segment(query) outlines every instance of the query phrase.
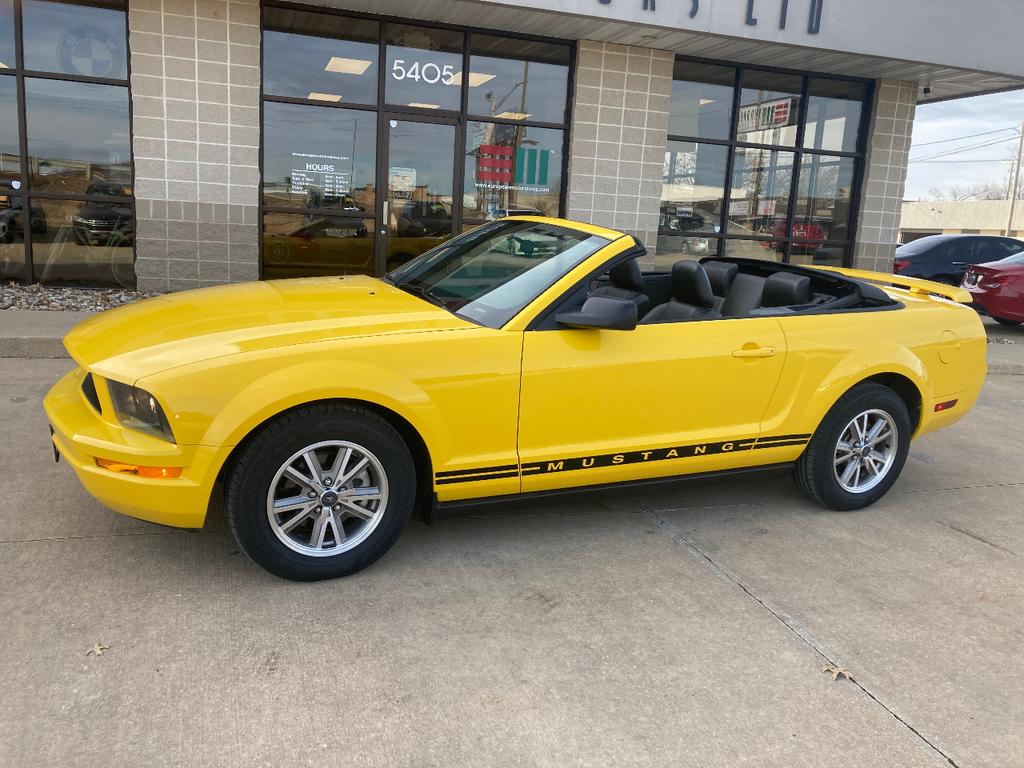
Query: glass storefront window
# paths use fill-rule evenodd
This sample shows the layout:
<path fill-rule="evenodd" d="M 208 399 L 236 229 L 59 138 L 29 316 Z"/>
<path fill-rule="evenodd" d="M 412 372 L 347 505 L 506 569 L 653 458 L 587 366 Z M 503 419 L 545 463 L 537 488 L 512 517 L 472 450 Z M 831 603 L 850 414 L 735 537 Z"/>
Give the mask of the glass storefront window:
<path fill-rule="evenodd" d="M 469 114 L 515 120 L 561 123 L 565 121 L 569 64 L 569 47 L 549 43 L 517 40 L 473 33 L 471 40 L 470 74 L 468 78 L 468 110 Z"/>
<path fill-rule="evenodd" d="M 681 260 L 699 260 L 719 255 L 721 250 L 721 240 L 715 237 L 664 235 L 659 231 L 656 256 L 653 261 L 644 261 L 645 265 L 649 264 L 653 271 L 670 271 L 673 264 Z"/>
<path fill-rule="evenodd" d="M 269 102 L 264 105 L 264 205 L 275 206 L 333 209 L 352 213 L 365 212 L 373 213 L 375 200 L 376 136 L 376 112 Z"/>
<path fill-rule="evenodd" d="M 794 75 L 785 75 L 754 70 L 746 70 L 743 74 L 737 125 L 737 140 L 750 143 L 792 146 L 796 145 L 802 86 L 802 78 Z"/>
<path fill-rule="evenodd" d="M 761 237 L 784 238 L 788 236 L 787 223 L 789 209 L 794 153 L 767 149 L 738 148 L 736 152 L 728 211 L 728 234 Z"/>
<path fill-rule="evenodd" d="M 455 145 L 455 125 L 403 120 L 391 120 L 388 127 L 389 157 L 387 200 L 387 252 L 385 256 L 385 270 L 390 271 L 451 237 L 453 224 Z"/>
<path fill-rule="evenodd" d="M 811 257 L 824 263 L 848 263 L 856 224 L 851 217 L 857 174 L 865 159 L 859 150 L 861 118 L 870 94 L 869 83 L 706 63 L 679 58 L 675 64 L 659 228 L 658 264 L 667 268 L 669 257 L 687 258 L 694 246 L 684 240 L 688 226 L 722 239 L 718 247 L 730 256 L 808 261 Z M 708 228 L 705 221 L 718 221 L 723 199 L 727 200 L 724 232 Z M 731 106 L 737 76 L 741 86 L 738 111 L 734 115 Z M 795 168 L 800 168 L 796 200 L 792 200 Z M 804 111 L 802 146 L 797 146 Z M 807 93 L 807 110 L 801 110 L 801 98 Z"/>
<path fill-rule="evenodd" d="M 264 11 L 263 64 L 264 93 L 282 96 L 345 104 L 373 104 L 377 101 L 379 25 L 376 21 L 267 7 Z"/>
<path fill-rule="evenodd" d="M 374 274 L 374 223 L 372 219 L 341 217 L 327 217 L 310 214 L 294 214 L 266 213 L 263 222 L 263 270 L 265 279 L 289 277 L 346 274 Z"/>
<path fill-rule="evenodd" d="M 75 200 L 32 199 L 31 219 L 34 278 L 43 282 L 93 285 L 107 283 L 131 289 L 135 285 L 134 268 L 135 219 L 131 197 L 126 195 L 123 203 Z"/>
<path fill-rule="evenodd" d="M 15 68 L 15 45 L 14 22 L 13 0 L 0 0 L 0 70 Z"/>
<path fill-rule="evenodd" d="M 387 103 L 430 110 L 459 110 L 461 106 L 461 93 L 464 34 L 455 31 L 390 23 L 387 28 L 386 83 L 385 94 Z"/>
<path fill-rule="evenodd" d="M 505 37 L 497 33 L 458 31 L 390 20 L 356 19 L 321 8 L 315 12 L 265 5 L 263 15 L 263 272 L 265 277 L 352 272 L 385 273 L 466 229 L 511 212 L 538 212 L 558 217 L 562 211 L 565 131 L 572 46 L 558 41 Z M 299 236 L 317 223 L 329 222 L 330 235 Z M 320 102 L 316 105 L 294 103 L 296 99 Z"/>
<path fill-rule="evenodd" d="M 794 249 L 809 240 L 851 240 L 853 235 L 849 227 L 854 168 L 853 158 L 818 155 L 804 155 L 801 162 L 797 202 L 792 236 Z"/>
<path fill-rule="evenodd" d="M 20 132 L 18 122 L 17 83 L 14 77 L 0 75 L 0 195 L 5 187 L 11 186 L 11 182 L 19 182 L 21 174 Z"/>
<path fill-rule="evenodd" d="M 27 78 L 25 84 L 30 184 L 33 190 L 38 191 L 85 194 L 89 185 L 98 180 L 131 184 L 131 146 L 129 128 L 129 95 L 127 87 Z"/>
<path fill-rule="evenodd" d="M 734 68 L 681 61 L 675 63 L 672 97 L 670 103 L 669 134 L 699 138 L 729 139 L 732 121 L 735 72 Z"/>
<path fill-rule="evenodd" d="M 793 247 L 790 262 L 795 264 L 808 265 L 843 266 L 850 263 L 852 256 L 852 249 L 850 245 L 825 243 L 827 244 L 809 244 L 805 247 Z"/>
<path fill-rule="evenodd" d="M 68 1 L 36 0 L 0 0 L 0 277 L 89 286 L 134 287 L 135 225 L 126 48 L 126 14 L 123 0 Z M 19 13 L 24 40 L 23 63 L 14 59 L 10 32 Z M 82 81 L 88 78 L 110 79 L 111 85 Z M 55 78 L 34 75 L 38 72 L 54 73 Z M 27 157 L 22 154 L 22 141 L 27 145 Z"/>
<path fill-rule="evenodd" d="M 488 219 L 516 213 L 559 216 L 562 182 L 564 132 L 556 129 L 471 121 L 467 126 L 463 211 L 465 225 L 478 224 Z"/>
<path fill-rule="evenodd" d="M 15 279 L 22 276 L 25 264 L 25 240 L 23 202 L 21 198 L 10 194 L 11 189 L 0 190 L 0 279 Z"/>
<path fill-rule="evenodd" d="M 124 5 L 118 2 L 98 3 L 89 6 L 45 0 L 23 0 L 23 44 L 26 69 L 84 76 L 123 79 L 127 77 L 126 37 Z"/>
<path fill-rule="evenodd" d="M 843 152 L 856 152 L 861 117 L 866 88 L 863 84 L 839 81 L 812 79 L 810 83 L 807 116 L 804 138 L 804 147 L 808 149 Z"/>
<path fill-rule="evenodd" d="M 669 141 L 666 149 L 660 212 L 659 236 L 693 233 L 718 233 L 725 190 L 728 147 L 720 145 L 700 144 L 689 142 Z"/>

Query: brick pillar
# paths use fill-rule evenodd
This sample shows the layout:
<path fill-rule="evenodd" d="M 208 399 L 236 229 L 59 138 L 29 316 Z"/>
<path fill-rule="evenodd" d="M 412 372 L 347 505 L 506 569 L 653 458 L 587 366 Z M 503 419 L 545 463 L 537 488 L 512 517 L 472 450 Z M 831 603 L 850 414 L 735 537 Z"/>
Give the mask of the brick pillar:
<path fill-rule="evenodd" d="M 652 257 L 656 249 L 661 189 L 664 167 L 674 54 L 666 51 L 583 40 L 578 49 L 569 162 L 568 217 L 629 232 L 645 243 Z"/>
<path fill-rule="evenodd" d="M 260 10 L 258 0 L 129 0 L 129 20 L 137 230 L 137 275 L 140 290 L 173 290 L 258 278 L 259 261 L 257 240 L 260 54 Z"/>
<path fill-rule="evenodd" d="M 873 116 L 870 129 L 854 255 L 854 266 L 888 273 L 892 271 L 892 263 L 899 230 L 901 207 L 904 193 L 917 95 L 917 84 L 913 82 L 890 80 L 882 80 L 877 83 Z"/>

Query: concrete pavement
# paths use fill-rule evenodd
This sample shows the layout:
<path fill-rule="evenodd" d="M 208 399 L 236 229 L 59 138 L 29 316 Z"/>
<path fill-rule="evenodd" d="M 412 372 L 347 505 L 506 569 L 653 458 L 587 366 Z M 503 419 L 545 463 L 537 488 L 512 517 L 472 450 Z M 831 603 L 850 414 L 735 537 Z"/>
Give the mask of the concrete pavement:
<path fill-rule="evenodd" d="M 428 527 L 414 521 L 394 550 L 368 571 L 342 581 L 296 585 L 266 575 L 238 552 L 218 511 L 203 532 L 177 532 L 124 518 L 102 509 L 79 488 L 65 464 L 53 466 L 39 398 L 69 364 L 58 360 L 2 360 L 0 369 L 0 574 L 0 766 L 214 765 L 603 766 L 1010 766 L 1024 754 L 1024 681 L 1019 640 L 1024 632 L 1024 490 L 1020 377 L 991 375 L 978 407 L 964 423 L 919 441 L 896 488 L 873 509 L 841 515 L 803 501 L 785 476 L 702 482 L 669 490 L 620 491 L 510 508 L 487 508 Z M 855 683 L 821 672 L 832 663 L 848 669 Z M 99 658 L 84 654 L 96 641 L 111 647 Z"/>
<path fill-rule="evenodd" d="M 28 311 L 8 310 L 0 312 L 0 358 L 67 358 L 67 353 L 63 346 L 62 338 L 78 323 L 96 313 L 81 311 Z"/>

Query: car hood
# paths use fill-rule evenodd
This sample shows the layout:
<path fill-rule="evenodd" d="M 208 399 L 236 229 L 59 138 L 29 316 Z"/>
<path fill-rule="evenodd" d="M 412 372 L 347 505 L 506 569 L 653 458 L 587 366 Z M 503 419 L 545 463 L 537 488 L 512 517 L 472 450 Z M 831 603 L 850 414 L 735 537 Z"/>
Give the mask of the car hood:
<path fill-rule="evenodd" d="M 113 219 L 122 218 L 131 214 L 130 207 L 124 204 L 116 203 L 89 203 L 82 206 L 79 210 L 76 215 L 82 218 L 89 219 Z"/>
<path fill-rule="evenodd" d="M 222 356 L 277 347 L 364 336 L 473 328 L 473 324 L 387 283 L 367 276 L 310 278 L 236 284 L 168 294 L 104 312 L 76 326 L 64 339 L 69 354 L 79 365 L 104 376 L 131 382 L 167 369 Z"/>

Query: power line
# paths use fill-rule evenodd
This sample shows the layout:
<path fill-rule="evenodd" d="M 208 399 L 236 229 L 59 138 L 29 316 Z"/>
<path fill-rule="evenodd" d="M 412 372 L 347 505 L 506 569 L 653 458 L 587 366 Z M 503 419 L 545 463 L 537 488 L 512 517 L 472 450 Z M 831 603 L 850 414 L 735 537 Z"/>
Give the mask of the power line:
<path fill-rule="evenodd" d="M 919 162 L 951 156 L 1015 140 L 1019 138 L 1019 133 L 1009 137 L 983 142 L 960 148 L 942 151 L 935 154 L 917 158 L 910 159 L 909 162 Z"/>
<path fill-rule="evenodd" d="M 1016 132 L 1017 126 L 1011 126 L 1005 128 L 984 132 L 966 135 L 952 138 L 914 144 L 912 148 L 927 146 L 958 141 L 966 139 L 989 135 L 1012 130 Z"/>
<path fill-rule="evenodd" d="M 931 160 L 909 161 L 912 162 L 916 162 L 932 164 L 970 163 L 1006 163 L 1012 161 L 1008 159 L 979 159 L 975 160 Z"/>

